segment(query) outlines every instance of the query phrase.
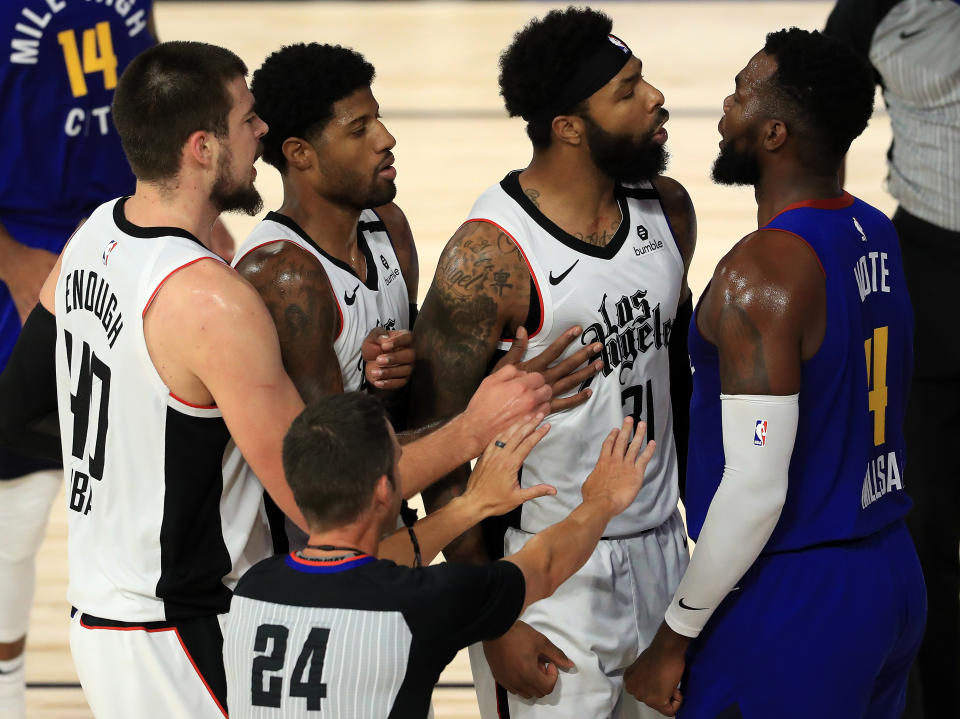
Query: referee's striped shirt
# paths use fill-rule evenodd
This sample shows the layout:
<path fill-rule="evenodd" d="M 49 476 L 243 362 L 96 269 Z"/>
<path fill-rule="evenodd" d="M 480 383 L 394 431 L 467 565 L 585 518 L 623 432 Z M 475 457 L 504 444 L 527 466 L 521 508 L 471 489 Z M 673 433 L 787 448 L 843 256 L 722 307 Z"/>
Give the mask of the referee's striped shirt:
<path fill-rule="evenodd" d="M 839 0 L 828 21 L 824 32 L 848 41 L 870 60 L 879 77 L 892 126 L 894 141 L 889 154 L 888 189 L 906 211 L 930 223 L 951 231 L 960 231 L 960 49 L 960 2 L 955 0 Z"/>

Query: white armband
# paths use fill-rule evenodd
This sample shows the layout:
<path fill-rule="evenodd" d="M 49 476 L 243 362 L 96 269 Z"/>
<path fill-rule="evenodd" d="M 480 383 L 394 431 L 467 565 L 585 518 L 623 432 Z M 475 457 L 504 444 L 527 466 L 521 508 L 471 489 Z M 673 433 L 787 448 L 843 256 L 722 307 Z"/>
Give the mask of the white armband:
<path fill-rule="evenodd" d="M 722 427 L 725 466 L 721 482 L 711 502 L 691 560 L 665 616 L 666 623 L 677 633 L 690 637 L 698 636 L 713 612 L 757 558 L 769 539 L 778 521 L 787 493 L 789 467 L 797 431 L 799 415 L 799 394 L 787 396 L 757 395 L 721 395 Z"/>

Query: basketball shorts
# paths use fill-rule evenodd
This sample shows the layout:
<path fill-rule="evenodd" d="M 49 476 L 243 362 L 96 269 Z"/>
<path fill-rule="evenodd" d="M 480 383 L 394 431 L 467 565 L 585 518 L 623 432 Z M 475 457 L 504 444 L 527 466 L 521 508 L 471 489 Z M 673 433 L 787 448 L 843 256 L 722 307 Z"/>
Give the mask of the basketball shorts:
<path fill-rule="evenodd" d="M 222 655 L 222 632 L 217 616 L 200 617 L 174 622 L 127 623 L 101 619 L 74 610 L 70 630 L 70 648 L 86 701 L 97 719 L 224 719 L 226 715 L 226 681 Z"/>
<path fill-rule="evenodd" d="M 803 719 L 814 717 L 842 717 L 846 719 L 891 719 L 902 715 L 908 674 L 922 637 L 926 619 L 926 590 L 914 546 L 902 521 L 884 530 L 859 541 L 762 556 L 722 603 L 688 653 L 687 671 L 681 687 L 685 699 L 678 714 L 683 719 Z"/>
<path fill-rule="evenodd" d="M 520 619 L 544 634 L 574 662 L 577 668 L 560 674 L 552 693 L 540 699 L 525 700 L 496 686 L 485 660 L 481 643 L 471 646 L 469 652 L 481 714 L 484 719 L 580 717 L 612 718 L 661 717 L 623 691 L 623 673 L 653 638 L 686 567 L 689 558 L 682 521 L 677 510 L 663 525 L 633 537 L 601 540 L 586 564 L 551 596 L 529 606 Z M 534 535 L 509 528 L 504 538 L 504 555 L 518 551 Z"/>

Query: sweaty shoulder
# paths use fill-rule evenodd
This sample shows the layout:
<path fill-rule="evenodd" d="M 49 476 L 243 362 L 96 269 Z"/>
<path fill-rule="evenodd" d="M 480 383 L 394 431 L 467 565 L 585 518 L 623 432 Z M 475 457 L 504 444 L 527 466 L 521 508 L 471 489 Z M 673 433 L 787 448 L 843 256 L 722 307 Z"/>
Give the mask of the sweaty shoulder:
<path fill-rule="evenodd" d="M 186 401 L 198 404 L 209 404 L 211 395 L 198 379 L 200 374 L 241 372 L 238 357 L 276 347 L 276 330 L 264 304 L 254 288 L 230 267 L 217 260 L 196 262 L 176 272 L 160 287 L 144 316 L 144 330 L 149 353 L 158 372 L 172 392 Z M 242 376 L 237 376 L 235 381 L 242 382 Z"/>
<path fill-rule="evenodd" d="M 417 252 L 409 222 L 400 207 L 393 202 L 373 209 L 385 225 L 400 264 L 400 268 L 409 292 L 411 302 L 416 302 L 419 280 L 419 266 Z"/>
<path fill-rule="evenodd" d="M 826 318 L 826 298 L 824 276 L 817 257 L 809 245 L 796 235 L 776 230 L 759 230 L 743 238 L 719 263 L 703 299 L 698 316 L 698 327 L 705 338 L 725 352 L 746 352 L 747 348 L 789 348 L 784 352 L 799 361 L 808 359 L 815 353 L 822 341 Z M 770 378 L 770 393 L 781 393 L 772 372 Z M 725 390 L 729 393 L 743 392 L 731 383 Z"/>

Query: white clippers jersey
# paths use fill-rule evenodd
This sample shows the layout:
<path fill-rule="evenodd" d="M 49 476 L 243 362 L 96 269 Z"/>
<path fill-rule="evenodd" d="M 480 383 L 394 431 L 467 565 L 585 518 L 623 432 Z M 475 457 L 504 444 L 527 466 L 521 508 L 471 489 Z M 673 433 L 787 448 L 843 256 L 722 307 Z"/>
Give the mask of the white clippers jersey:
<path fill-rule="evenodd" d="M 337 304 L 341 326 L 334 343 L 345 391 L 357 391 L 366 387 L 363 364 L 360 351 L 363 340 L 372 329 L 382 326 L 388 329 L 409 329 L 409 304 L 408 291 L 386 227 L 374 210 L 363 210 L 358 223 L 358 246 L 366 258 L 367 282 L 362 282 L 348 265 L 326 253 L 290 217 L 271 211 L 254 229 L 235 254 L 235 266 L 249 253 L 263 245 L 280 241 L 291 242 L 316 257 L 326 272 Z"/>
<path fill-rule="evenodd" d="M 84 613 L 121 622 L 167 621 L 228 611 L 232 586 L 241 572 L 270 553 L 269 535 L 262 511 L 262 487 L 246 479 L 227 451 L 233 444 L 218 408 L 194 406 L 173 396 L 155 369 L 144 338 L 143 317 L 162 284 L 178 270 L 202 259 L 219 260 L 188 232 L 177 228 L 137 227 L 125 219 L 123 198 L 99 206 L 64 250 L 55 296 L 57 390 L 68 508 L 70 581 L 67 600 Z"/>
<path fill-rule="evenodd" d="M 523 487 L 546 482 L 557 487 L 558 495 L 529 501 L 520 508 L 519 528 L 534 533 L 565 518 L 581 502 L 581 485 L 595 465 L 604 437 L 629 414 L 648 423 L 648 436 L 658 442 L 656 451 L 646 471 L 645 483 L 633 505 L 610 522 L 604 534 L 611 537 L 629 535 L 659 526 L 676 510 L 678 496 L 676 454 L 670 398 L 668 344 L 681 290 L 683 262 L 656 191 L 649 182 L 616 186 L 622 223 L 607 247 L 594 246 L 574 238 L 545 217 L 522 191 L 516 171 L 479 197 L 467 220 L 492 222 L 510 236 L 522 252 L 533 279 L 531 303 L 539 302 L 539 326 L 529 326 L 530 340 L 525 358 L 536 356 L 574 324 L 584 328 L 579 342 L 572 343 L 564 357 L 595 341 L 603 343 L 604 369 L 588 384 L 594 393 L 585 404 L 550 416 L 551 431 L 531 452 L 520 473 Z"/>

